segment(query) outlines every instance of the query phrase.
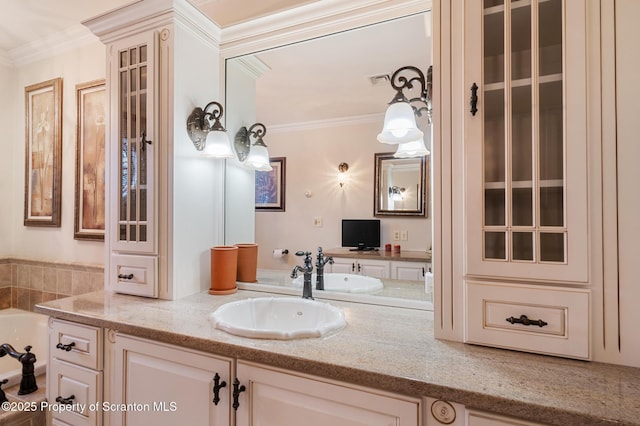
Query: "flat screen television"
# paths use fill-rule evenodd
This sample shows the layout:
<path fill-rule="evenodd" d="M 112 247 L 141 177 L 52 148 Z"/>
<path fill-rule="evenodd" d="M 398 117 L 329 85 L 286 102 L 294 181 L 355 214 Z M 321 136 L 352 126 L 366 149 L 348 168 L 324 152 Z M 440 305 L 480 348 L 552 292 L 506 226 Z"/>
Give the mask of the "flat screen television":
<path fill-rule="evenodd" d="M 342 219 L 342 247 L 353 247 L 352 251 L 361 250 L 376 250 L 380 245 L 380 220 L 376 219 Z"/>

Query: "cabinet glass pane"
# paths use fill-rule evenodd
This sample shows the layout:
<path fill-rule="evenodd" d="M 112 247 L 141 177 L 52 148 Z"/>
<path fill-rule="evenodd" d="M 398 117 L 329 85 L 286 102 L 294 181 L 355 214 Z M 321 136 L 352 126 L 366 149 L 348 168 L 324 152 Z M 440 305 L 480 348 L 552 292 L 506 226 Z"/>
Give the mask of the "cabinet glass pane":
<path fill-rule="evenodd" d="M 564 262 L 565 244 L 565 233 L 546 233 L 540 232 L 540 255 L 541 261 L 550 262 Z"/>
<path fill-rule="evenodd" d="M 563 187 L 542 187 L 540 190 L 540 225 L 550 227 L 554 226 L 561 227 L 564 225 L 564 216 Z"/>
<path fill-rule="evenodd" d="M 506 232 L 493 232 L 489 231 L 484 233 L 484 253 L 486 259 L 491 259 L 506 260 L 506 245 L 505 241 L 506 237 Z"/>
<path fill-rule="evenodd" d="M 484 84 L 504 82 L 504 11 L 497 12 L 487 11 L 484 17 Z"/>
<path fill-rule="evenodd" d="M 505 189 L 485 189 L 485 213 L 484 222 L 486 226 L 505 226 Z"/>
<path fill-rule="evenodd" d="M 517 182 L 523 181 L 528 183 L 530 187 L 532 183 L 533 173 L 532 127 L 532 118 L 531 85 L 525 85 L 512 88 L 512 126 L 511 143 L 512 181 Z"/>
<path fill-rule="evenodd" d="M 544 76 L 562 73 L 562 4 L 561 0 L 548 0 L 539 3 L 539 44 L 539 75 Z"/>
<path fill-rule="evenodd" d="M 532 188 L 520 188 L 514 187 L 512 190 L 512 224 L 515 226 L 533 226 L 533 192 Z"/>
<path fill-rule="evenodd" d="M 515 80 L 531 78 L 531 8 L 530 4 L 522 5 L 523 2 L 519 1 L 511 4 L 511 79 Z"/>
<path fill-rule="evenodd" d="M 541 181 L 550 180 L 563 179 L 564 169 L 563 117 L 562 98 L 562 81 L 555 81 L 542 84 L 540 84 L 539 91 L 539 169 Z"/>
<path fill-rule="evenodd" d="M 484 167 L 484 176 L 485 182 L 505 182 L 505 133 L 504 90 L 491 90 L 485 92 L 484 111 L 484 147 L 483 151 Z"/>
<path fill-rule="evenodd" d="M 130 65 L 134 65 L 138 63 L 137 54 L 137 48 L 131 48 L 130 51 Z"/>
<path fill-rule="evenodd" d="M 512 236 L 513 242 L 512 241 L 513 251 L 513 259 L 516 260 L 532 261 L 534 259 L 533 240 L 534 234 L 531 232 L 513 232 Z"/>
<path fill-rule="evenodd" d="M 484 8 L 488 8 L 496 6 L 499 6 L 504 4 L 504 0 L 484 0 Z"/>

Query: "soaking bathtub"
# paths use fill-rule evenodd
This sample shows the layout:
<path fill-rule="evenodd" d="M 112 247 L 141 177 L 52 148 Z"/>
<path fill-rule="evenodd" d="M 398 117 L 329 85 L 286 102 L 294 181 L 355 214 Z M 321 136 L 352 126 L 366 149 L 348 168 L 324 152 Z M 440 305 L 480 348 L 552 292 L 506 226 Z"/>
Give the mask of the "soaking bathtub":
<path fill-rule="evenodd" d="M 46 372 L 46 363 L 48 356 L 48 337 L 47 316 L 18 309 L 11 308 L 0 310 L 0 344 L 7 343 L 14 347 L 17 352 L 24 353 L 24 346 L 32 345 L 31 353 L 36 354 L 35 375 L 39 376 Z M 22 368 L 21 362 L 7 354 L 0 359 L 0 380 L 8 379 L 10 381 L 2 388 L 7 388 L 20 383 Z M 45 386 L 43 378 L 37 380 L 39 386 Z"/>

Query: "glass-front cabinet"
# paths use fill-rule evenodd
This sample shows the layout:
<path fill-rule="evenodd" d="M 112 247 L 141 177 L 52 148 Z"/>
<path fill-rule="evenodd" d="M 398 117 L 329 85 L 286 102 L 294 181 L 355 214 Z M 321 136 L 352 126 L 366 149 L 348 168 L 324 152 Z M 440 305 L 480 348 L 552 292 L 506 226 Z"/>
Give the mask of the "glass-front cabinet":
<path fill-rule="evenodd" d="M 156 31 L 150 31 L 121 39 L 108 46 L 110 75 L 111 116 L 116 118 L 111 121 L 110 192 L 110 264 L 111 286 L 115 291 L 143 296 L 158 297 L 158 265 L 156 189 L 157 185 L 157 155 L 159 144 L 156 137 L 154 97 L 155 93 L 156 43 Z"/>
<path fill-rule="evenodd" d="M 532 280 L 550 280 L 564 282 L 585 282 L 587 278 L 587 160 L 585 84 L 585 2 L 554 0 L 467 0 L 465 4 L 465 83 L 469 93 L 469 108 L 465 120 L 465 201 L 466 276 L 488 276 Z"/>

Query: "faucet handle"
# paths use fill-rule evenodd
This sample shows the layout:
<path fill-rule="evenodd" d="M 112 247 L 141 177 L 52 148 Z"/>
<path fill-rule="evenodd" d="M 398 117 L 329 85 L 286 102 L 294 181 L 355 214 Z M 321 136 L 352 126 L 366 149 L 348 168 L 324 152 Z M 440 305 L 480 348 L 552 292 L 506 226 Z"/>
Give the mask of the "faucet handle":
<path fill-rule="evenodd" d="M 311 254 L 311 252 L 305 251 L 298 251 L 294 254 L 297 256 L 304 256 L 309 257 Z"/>

